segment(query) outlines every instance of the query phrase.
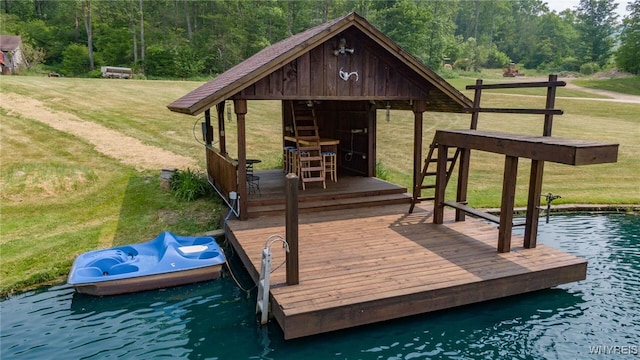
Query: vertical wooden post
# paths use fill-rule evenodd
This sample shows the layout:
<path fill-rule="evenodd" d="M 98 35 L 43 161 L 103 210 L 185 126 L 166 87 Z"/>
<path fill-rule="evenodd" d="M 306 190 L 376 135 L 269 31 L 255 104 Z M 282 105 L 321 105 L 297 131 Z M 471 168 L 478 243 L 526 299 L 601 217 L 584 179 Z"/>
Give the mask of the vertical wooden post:
<path fill-rule="evenodd" d="M 436 175 L 436 182 L 433 217 L 433 222 L 436 224 L 442 224 L 444 215 L 444 202 L 446 186 L 447 157 L 448 150 L 447 146 L 438 144 L 438 153 Z"/>
<path fill-rule="evenodd" d="M 557 80 L 557 74 L 549 74 L 549 82 L 552 83 L 547 89 L 546 108 L 547 110 L 554 109 L 555 103 L 556 89 L 557 87 L 555 83 Z M 545 119 L 543 132 L 543 136 L 551 136 L 552 132 L 553 114 L 545 114 Z"/>
<path fill-rule="evenodd" d="M 244 99 L 234 100 L 234 107 L 237 119 L 237 132 L 238 142 L 237 146 L 238 164 L 238 186 L 240 198 L 239 202 L 240 208 L 240 220 L 244 220 L 248 219 L 247 209 L 248 199 L 248 193 L 246 171 L 246 141 L 245 116 L 247 112 L 247 101 Z"/>
<path fill-rule="evenodd" d="M 544 161 L 532 160 L 529 185 L 524 240 L 524 248 L 535 248 L 537 244 L 537 231 L 539 219 L 539 210 L 544 168 Z M 546 109 L 550 110 L 554 109 L 555 105 L 557 74 L 549 74 L 549 81 L 550 85 L 547 88 Z M 545 118 L 543 132 L 543 136 L 551 136 L 552 132 L 553 118 L 553 114 L 545 114 Z"/>
<path fill-rule="evenodd" d="M 475 89 L 473 105 L 474 109 L 472 113 L 472 117 L 471 122 L 470 129 L 475 130 L 477 129 L 477 124 L 479 115 L 479 111 L 481 98 L 481 91 L 482 91 L 481 87 L 483 83 L 483 79 L 477 79 L 476 82 L 476 89 Z"/>
<path fill-rule="evenodd" d="M 205 141 L 206 145 L 210 146 L 212 144 L 213 138 L 213 129 L 211 126 L 211 122 L 210 109 L 206 109 L 208 110 L 205 110 Z"/>
<path fill-rule="evenodd" d="M 535 248 L 537 241 L 537 231 L 539 219 L 539 210 L 542 184 L 544 164 L 544 161 L 532 160 L 531 163 L 531 167 L 528 198 L 527 205 L 526 219 L 524 237 L 524 248 Z"/>
<path fill-rule="evenodd" d="M 498 242 L 497 250 L 501 253 L 509 252 L 510 250 L 513 221 L 513 212 L 515 199 L 515 195 L 517 175 L 518 157 L 506 156 L 505 159 L 504 173 L 501 206 Z"/>
<path fill-rule="evenodd" d="M 225 105 L 225 101 L 223 101 L 216 105 L 217 111 L 218 122 L 219 136 L 219 146 L 221 154 L 225 155 L 227 154 L 226 145 L 225 128 L 224 121 L 225 117 L 224 115 Z"/>
<path fill-rule="evenodd" d="M 471 149 L 461 149 L 459 161 L 458 176 L 458 180 L 456 194 L 456 202 L 465 204 L 467 200 L 469 174 Z M 483 79 L 476 79 L 476 88 L 474 93 L 473 108 L 470 127 L 471 130 L 476 130 L 479 116 L 479 111 L 481 98 Z M 456 208 L 455 221 L 465 221 L 465 212 Z"/>
<path fill-rule="evenodd" d="M 458 178 L 456 194 L 456 202 L 465 204 L 467 200 L 468 186 L 469 175 L 470 159 L 471 149 L 460 149 L 459 160 Z M 465 212 L 458 209 L 456 209 L 455 221 L 465 221 Z"/>
<path fill-rule="evenodd" d="M 412 108 L 414 115 L 414 154 L 413 169 L 413 182 L 412 193 L 414 193 L 417 186 L 419 186 L 418 182 L 421 175 L 422 163 L 422 150 L 423 128 L 423 113 L 426 109 L 426 102 L 422 100 L 418 100 L 413 102 Z"/>
<path fill-rule="evenodd" d="M 295 285 L 299 283 L 299 268 L 298 245 L 298 189 L 299 179 L 297 175 L 292 173 L 290 173 L 285 176 L 286 182 L 286 214 L 285 222 L 286 226 L 285 233 L 287 243 L 289 247 L 289 251 L 286 255 L 286 280 L 288 285 Z"/>

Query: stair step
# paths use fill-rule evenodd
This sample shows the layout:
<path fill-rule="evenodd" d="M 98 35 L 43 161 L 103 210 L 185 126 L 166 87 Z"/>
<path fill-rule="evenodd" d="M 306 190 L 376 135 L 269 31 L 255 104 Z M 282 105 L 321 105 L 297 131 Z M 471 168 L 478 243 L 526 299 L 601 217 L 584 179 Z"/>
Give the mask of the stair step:
<path fill-rule="evenodd" d="M 422 185 L 421 184 L 420 189 L 433 189 L 437 186 L 435 184 L 431 184 L 429 185 Z"/>
<path fill-rule="evenodd" d="M 435 197 L 434 196 L 431 196 L 427 197 L 418 197 L 417 200 L 420 201 L 431 201 L 435 200 Z"/>
<path fill-rule="evenodd" d="M 365 207 L 378 206 L 397 204 L 411 204 L 411 196 L 405 193 L 396 193 L 394 194 L 388 194 L 373 196 L 325 200 L 309 202 L 298 202 L 298 208 L 299 212 L 304 213 L 344 209 L 353 209 Z M 284 213 L 285 209 L 285 204 L 272 204 L 274 205 L 256 206 L 250 207 L 249 213 L 250 217 L 277 215 Z"/>

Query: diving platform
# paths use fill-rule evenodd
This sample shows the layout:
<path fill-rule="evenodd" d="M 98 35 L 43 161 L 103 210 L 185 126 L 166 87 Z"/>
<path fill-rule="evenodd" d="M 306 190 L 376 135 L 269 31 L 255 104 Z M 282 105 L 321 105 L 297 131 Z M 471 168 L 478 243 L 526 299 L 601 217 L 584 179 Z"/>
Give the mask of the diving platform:
<path fill-rule="evenodd" d="M 585 279 L 587 261 L 543 244 L 533 248 L 524 248 L 522 236 L 513 235 L 511 251 L 504 254 L 496 251 L 497 227 L 469 217 L 465 222 L 455 221 L 455 211 L 446 209 L 443 224 L 433 224 L 433 204 L 424 202 L 417 205 L 413 213 L 407 213 L 407 204 L 390 205 L 299 214 L 299 284 L 287 286 L 285 266 L 277 268 L 285 259 L 285 250 L 277 246 L 272 247 L 272 263 L 275 270 L 271 274 L 270 304 L 272 316 L 283 330 L 285 339 L 291 339 L 404 317 L 538 290 Z M 275 234 L 285 235 L 285 216 L 262 216 L 248 221 L 228 220 L 225 235 L 255 283 L 259 278 L 262 250 L 268 237 Z"/>

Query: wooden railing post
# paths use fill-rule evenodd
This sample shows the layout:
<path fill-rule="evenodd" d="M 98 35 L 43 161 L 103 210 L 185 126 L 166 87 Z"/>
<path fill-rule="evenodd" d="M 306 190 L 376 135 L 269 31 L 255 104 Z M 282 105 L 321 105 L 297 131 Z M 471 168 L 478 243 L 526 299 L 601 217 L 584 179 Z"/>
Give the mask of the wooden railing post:
<path fill-rule="evenodd" d="M 285 176 L 286 182 L 286 203 L 285 236 L 289 247 L 289 251 L 286 255 L 286 281 L 288 285 L 297 285 L 299 282 L 299 270 L 298 247 L 298 191 L 299 179 L 297 175 L 292 173 L 290 173 Z"/>

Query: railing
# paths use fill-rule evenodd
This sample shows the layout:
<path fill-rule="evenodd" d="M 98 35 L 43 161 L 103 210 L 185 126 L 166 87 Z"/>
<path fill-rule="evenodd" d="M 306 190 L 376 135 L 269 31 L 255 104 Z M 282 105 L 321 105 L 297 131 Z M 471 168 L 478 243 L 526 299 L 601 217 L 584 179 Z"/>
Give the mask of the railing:
<path fill-rule="evenodd" d="M 230 202 L 229 195 L 230 192 L 238 192 L 238 181 L 237 176 L 238 162 L 224 154 L 220 153 L 218 149 L 208 146 L 206 148 L 207 172 L 209 179 L 221 195 L 225 196 L 227 202 Z"/>

